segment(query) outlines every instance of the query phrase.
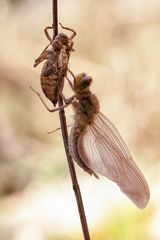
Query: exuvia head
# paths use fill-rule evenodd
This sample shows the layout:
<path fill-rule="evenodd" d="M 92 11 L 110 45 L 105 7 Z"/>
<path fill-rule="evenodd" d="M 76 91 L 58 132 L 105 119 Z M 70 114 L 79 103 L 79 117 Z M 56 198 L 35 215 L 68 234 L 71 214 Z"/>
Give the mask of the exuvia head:
<path fill-rule="evenodd" d="M 63 45 L 60 40 L 55 38 L 52 43 L 53 48 L 57 50 L 61 50 L 63 47 Z"/>
<path fill-rule="evenodd" d="M 68 36 L 67 35 L 63 33 L 59 33 L 55 38 L 55 40 L 59 40 L 63 45 L 67 46 L 69 42 Z"/>
<path fill-rule="evenodd" d="M 88 90 L 90 86 L 92 81 L 92 77 L 87 75 L 86 73 L 81 73 L 77 75 L 76 76 L 74 80 L 74 86 L 75 90 L 83 91 Z"/>

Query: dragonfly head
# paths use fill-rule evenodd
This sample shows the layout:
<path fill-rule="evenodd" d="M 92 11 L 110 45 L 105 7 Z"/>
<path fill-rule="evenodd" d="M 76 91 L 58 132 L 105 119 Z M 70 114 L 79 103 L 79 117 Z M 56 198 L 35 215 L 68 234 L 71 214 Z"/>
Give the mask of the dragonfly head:
<path fill-rule="evenodd" d="M 75 90 L 82 91 L 84 91 L 89 90 L 90 84 L 91 86 L 92 78 L 92 77 L 87 75 L 86 73 L 81 73 L 77 75 L 76 76 L 74 82 L 74 86 Z"/>

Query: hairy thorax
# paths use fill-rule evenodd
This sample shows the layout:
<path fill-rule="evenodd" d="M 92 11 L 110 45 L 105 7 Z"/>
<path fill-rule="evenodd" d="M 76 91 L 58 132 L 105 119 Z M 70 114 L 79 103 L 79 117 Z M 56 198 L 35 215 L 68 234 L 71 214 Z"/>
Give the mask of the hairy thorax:
<path fill-rule="evenodd" d="M 83 98 L 83 96 L 79 102 L 76 102 L 76 104 L 74 104 L 75 116 L 75 121 L 78 125 L 85 126 L 89 124 L 93 121 L 95 115 L 99 110 L 99 103 L 97 98 L 94 94 L 90 94 L 89 96 Z"/>

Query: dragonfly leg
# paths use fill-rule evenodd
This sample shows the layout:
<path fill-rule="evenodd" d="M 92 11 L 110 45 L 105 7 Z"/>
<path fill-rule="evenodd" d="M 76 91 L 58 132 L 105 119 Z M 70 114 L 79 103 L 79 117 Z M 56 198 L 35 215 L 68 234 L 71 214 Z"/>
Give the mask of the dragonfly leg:
<path fill-rule="evenodd" d="M 61 130 L 61 127 L 58 128 L 54 130 L 50 131 L 46 132 L 49 134 L 50 134 L 55 132 Z M 70 124 L 66 126 L 68 127 L 66 128 L 71 127 L 73 126 L 73 124 Z"/>
<path fill-rule="evenodd" d="M 76 80 L 76 78 L 73 72 L 68 68 L 68 72 L 70 73 L 74 80 Z"/>
<path fill-rule="evenodd" d="M 67 99 L 67 97 L 66 99 L 62 92 L 60 94 L 62 98 L 66 105 L 68 105 L 72 103 L 75 97 L 75 95 L 74 95 Z"/>
<path fill-rule="evenodd" d="M 75 51 L 73 48 L 73 44 L 74 44 L 72 40 L 69 46 L 70 51 Z"/>
<path fill-rule="evenodd" d="M 72 29 L 67 27 L 65 27 L 60 23 L 59 23 L 62 28 L 66 30 L 68 30 L 72 32 L 72 34 L 69 38 L 69 40 L 71 40 L 76 36 L 76 32 Z"/>
<path fill-rule="evenodd" d="M 74 87 L 72 83 L 68 77 L 66 75 L 66 78 L 72 90 L 74 91 Z"/>
<path fill-rule="evenodd" d="M 48 51 L 43 51 L 40 55 L 35 61 L 34 66 L 35 67 L 39 64 L 46 59 L 47 59 Z"/>
<path fill-rule="evenodd" d="M 49 112 L 55 112 L 63 109 L 67 107 L 69 103 L 61 106 L 57 108 L 50 109 L 46 104 L 40 94 L 40 93 L 35 90 L 30 86 L 30 88 L 39 98 L 43 104 Z"/>
<path fill-rule="evenodd" d="M 74 85 L 73 84 L 67 76 L 66 77 L 66 78 L 72 90 L 74 91 Z M 76 80 L 75 76 L 71 70 L 69 68 L 68 71 L 71 75 L 73 77 L 74 81 Z"/>
<path fill-rule="evenodd" d="M 51 38 L 48 32 L 48 29 L 52 29 L 55 28 L 51 26 L 47 26 L 44 30 L 44 32 L 47 38 L 50 42 L 51 45 L 53 43 L 51 42 L 55 39 L 53 38 Z"/>

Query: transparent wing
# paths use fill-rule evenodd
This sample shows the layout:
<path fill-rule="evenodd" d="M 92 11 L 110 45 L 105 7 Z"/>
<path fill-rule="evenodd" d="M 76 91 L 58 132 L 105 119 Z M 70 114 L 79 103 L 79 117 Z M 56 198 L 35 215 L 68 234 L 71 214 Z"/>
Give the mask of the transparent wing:
<path fill-rule="evenodd" d="M 94 122 L 86 128 L 79 139 L 78 144 L 78 150 L 80 155 L 82 159 L 89 168 L 96 172 L 101 174 L 105 176 L 111 180 L 117 183 L 123 193 L 129 197 L 139 208 L 143 208 L 147 205 L 149 198 L 150 194 L 148 185 L 143 175 L 136 164 L 133 160 L 123 140 L 118 132 L 112 123 L 101 113 L 100 113 L 95 116 Z"/>

